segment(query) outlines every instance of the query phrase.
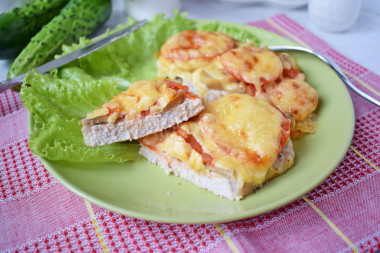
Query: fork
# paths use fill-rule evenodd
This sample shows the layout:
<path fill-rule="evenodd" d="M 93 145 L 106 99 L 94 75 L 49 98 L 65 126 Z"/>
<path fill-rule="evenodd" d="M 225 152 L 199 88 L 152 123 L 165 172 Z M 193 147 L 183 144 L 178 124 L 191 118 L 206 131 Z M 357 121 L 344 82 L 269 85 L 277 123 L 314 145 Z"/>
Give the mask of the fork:
<path fill-rule="evenodd" d="M 299 51 L 311 54 L 317 57 L 331 67 L 337 74 L 344 83 L 353 91 L 360 96 L 380 107 L 380 101 L 373 97 L 368 94 L 367 94 L 360 90 L 355 86 L 352 83 L 343 72 L 339 66 L 332 60 L 328 57 L 321 54 L 311 49 L 301 47 L 293 46 L 268 46 L 268 49 L 272 51 Z"/>

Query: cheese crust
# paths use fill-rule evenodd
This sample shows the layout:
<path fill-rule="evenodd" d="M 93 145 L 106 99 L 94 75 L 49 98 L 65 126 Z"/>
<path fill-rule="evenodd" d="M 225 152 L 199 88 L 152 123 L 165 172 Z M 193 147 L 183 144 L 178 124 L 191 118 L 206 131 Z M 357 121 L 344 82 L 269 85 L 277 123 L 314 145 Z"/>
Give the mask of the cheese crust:
<path fill-rule="evenodd" d="M 238 199 L 252 192 L 269 180 L 283 173 L 293 165 L 294 152 L 288 139 L 290 132 L 290 121 L 278 110 L 263 99 L 257 98 L 244 94 L 230 94 L 206 105 L 205 109 L 198 116 L 171 129 L 144 137 L 138 140 L 144 148 L 140 152 L 154 162 L 165 168 L 167 172 L 171 171 L 183 177 L 198 178 L 201 186 L 210 190 L 205 183 L 209 177 L 211 187 L 213 181 L 233 186 L 233 194 L 224 194 L 217 190 L 217 194 L 231 199 Z M 281 161 L 276 163 L 285 146 L 287 146 L 286 153 Z M 155 152 L 158 157 L 151 155 Z M 231 188 L 226 188 L 227 193 Z M 179 164 L 182 169 L 177 168 Z M 160 161 L 163 156 L 164 160 Z"/>
<path fill-rule="evenodd" d="M 121 141 L 132 140 L 160 131 L 187 120 L 196 115 L 204 108 L 201 100 L 196 96 L 188 91 L 188 87 L 168 79 L 163 80 L 145 80 L 136 82 L 131 85 L 129 89 L 116 96 L 99 108 L 89 113 L 79 122 L 83 125 L 82 130 L 85 144 L 89 146 L 97 146 Z"/>
<path fill-rule="evenodd" d="M 268 172 L 268 168 L 272 165 L 287 142 L 290 132 L 290 120 L 283 116 L 281 112 L 264 100 L 243 94 L 230 94 L 206 105 L 205 109 L 195 118 L 167 131 L 139 139 L 140 143 L 151 148 L 168 154 L 188 164 L 192 169 L 201 173 L 205 171 L 208 164 L 213 170 L 221 174 L 259 185 L 263 183 Z"/>
<path fill-rule="evenodd" d="M 210 53 L 215 57 L 205 58 L 195 58 L 178 60 L 173 58 L 169 58 L 164 54 L 160 54 L 157 61 L 159 78 L 166 77 L 173 78 L 177 76 L 182 77 L 184 81 L 196 94 L 200 96 L 205 103 L 211 102 L 219 97 L 227 94 L 244 93 L 265 99 L 278 108 L 285 114 L 292 118 L 294 121 L 292 132 L 292 138 L 298 138 L 308 133 L 315 133 L 317 126 L 313 119 L 313 113 L 316 109 L 318 105 L 318 95 L 315 89 L 305 80 L 305 76 L 297 64 L 295 58 L 286 53 L 275 53 L 265 48 L 259 48 L 255 46 L 235 40 L 233 47 L 223 53 L 215 54 Z M 201 31 L 193 31 L 193 37 L 197 33 Z M 218 47 L 223 48 L 219 43 Z M 204 54 L 206 49 L 201 52 Z M 228 48 L 229 44 L 224 47 Z"/>

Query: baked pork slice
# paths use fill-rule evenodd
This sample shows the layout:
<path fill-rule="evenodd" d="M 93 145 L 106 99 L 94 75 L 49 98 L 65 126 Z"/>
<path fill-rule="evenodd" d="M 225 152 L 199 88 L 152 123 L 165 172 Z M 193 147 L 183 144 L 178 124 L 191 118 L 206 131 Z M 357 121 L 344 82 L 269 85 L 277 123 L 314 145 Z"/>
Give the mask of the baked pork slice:
<path fill-rule="evenodd" d="M 83 125 L 82 130 L 85 144 L 92 147 L 118 142 L 134 140 L 153 133 L 159 132 L 187 120 L 201 112 L 204 108 L 201 99 L 188 91 L 188 87 L 184 86 L 178 82 L 167 79 L 163 80 L 146 80 L 134 82 L 127 90 L 116 96 L 108 102 L 92 112 L 88 113 L 80 122 Z"/>
<path fill-rule="evenodd" d="M 212 192 L 217 195 L 233 200 L 238 200 L 252 193 L 271 179 L 284 173 L 293 165 L 294 153 L 291 140 L 289 138 L 291 120 L 270 104 L 266 100 L 250 96 L 246 94 L 229 94 L 211 103 L 207 104 L 205 110 L 195 117 L 188 121 L 159 133 L 149 135 L 138 140 L 142 146 L 139 153 L 152 162 L 165 169 L 168 174 L 172 173 Z"/>

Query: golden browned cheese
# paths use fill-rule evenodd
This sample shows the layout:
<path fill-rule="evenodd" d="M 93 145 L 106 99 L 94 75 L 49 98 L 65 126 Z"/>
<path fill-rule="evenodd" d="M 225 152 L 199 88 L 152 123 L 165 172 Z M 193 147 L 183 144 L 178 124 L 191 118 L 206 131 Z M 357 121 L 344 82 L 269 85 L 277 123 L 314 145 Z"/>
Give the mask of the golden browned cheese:
<path fill-rule="evenodd" d="M 301 70 L 299 66 L 297 65 L 296 60 L 295 58 L 287 53 L 279 53 L 278 55 L 281 60 L 283 67 L 284 70 L 290 70 L 292 69 L 296 71 L 297 72 L 301 72 Z"/>
<path fill-rule="evenodd" d="M 295 122 L 294 126 L 291 131 L 291 138 L 294 139 L 299 138 L 307 134 L 314 134 L 316 131 L 318 126 L 314 121 L 312 116 L 318 105 L 318 95 L 315 89 L 305 81 L 305 77 L 302 73 L 298 73 L 295 78 L 284 78 L 278 83 L 273 83 L 266 85 L 264 85 L 265 93 L 260 95 L 266 99 L 272 104 L 278 108 L 284 113 L 292 116 Z"/>
<path fill-rule="evenodd" d="M 88 113 L 85 118 L 87 120 L 92 120 L 98 118 L 107 117 L 107 123 L 113 123 L 118 117 L 122 116 L 126 119 L 130 119 L 144 112 L 149 111 L 150 114 L 161 112 L 165 108 L 169 106 L 169 104 L 181 102 L 184 98 L 176 89 L 171 88 L 168 84 L 169 80 L 144 80 L 135 82 L 125 91 L 113 98 L 108 102 L 92 112 Z"/>
<path fill-rule="evenodd" d="M 195 71 L 208 65 L 217 57 L 236 46 L 241 44 L 241 42 L 235 40 L 226 34 L 219 32 L 197 31 L 186 30 L 169 38 L 160 49 L 160 53 L 158 59 L 158 77 L 166 77 L 173 78 L 176 76 L 180 76 L 190 81 L 191 81 L 191 77 L 187 78 Z"/>
<path fill-rule="evenodd" d="M 157 63 L 158 67 L 158 77 L 163 78 L 169 78 L 173 79 L 178 76 L 189 82 L 193 82 L 193 73 L 200 69 L 208 66 L 216 57 L 234 47 L 234 40 L 226 34 L 219 32 L 195 31 L 188 30 L 170 37 L 161 48 Z M 195 85 L 199 84 L 199 81 L 193 84 Z M 200 89 L 198 93 L 203 92 Z"/>
<path fill-rule="evenodd" d="M 149 147 L 166 153 L 188 164 L 193 169 L 199 172 L 204 172 L 208 169 L 214 170 L 223 175 L 238 178 L 245 182 L 260 184 L 265 181 L 268 171 L 281 151 L 289 135 L 290 120 L 284 117 L 282 113 L 262 99 L 243 94 L 230 94 L 206 105 L 206 109 L 193 120 L 183 123 L 174 130 L 148 136 L 139 140 Z M 205 164 L 213 165 L 206 168 Z"/>
<path fill-rule="evenodd" d="M 305 78 L 303 74 L 299 73 L 295 79 L 285 78 L 278 83 L 273 83 L 265 86 L 265 95 L 268 100 L 274 105 L 278 107 L 281 111 L 285 113 L 289 113 L 293 116 L 296 121 L 302 121 L 306 119 L 317 107 L 318 103 L 318 95 L 315 89 L 305 81 Z"/>
<path fill-rule="evenodd" d="M 279 57 L 273 52 L 250 46 L 244 46 L 239 48 L 233 49 L 221 55 L 220 60 L 224 68 L 233 76 L 243 82 L 254 85 L 257 93 L 260 94 L 262 85 L 272 82 L 281 77 L 283 70 L 283 66 Z"/>
<path fill-rule="evenodd" d="M 191 81 L 192 79 L 193 72 L 200 68 L 204 67 L 210 64 L 210 60 L 198 59 L 193 59 L 186 61 L 175 61 L 169 60 L 161 56 L 160 55 L 157 62 L 157 66 L 158 70 L 157 76 L 161 78 L 166 78 L 173 79 L 178 76 L 188 81 Z"/>
<path fill-rule="evenodd" d="M 301 121 L 296 121 L 294 126 L 291 130 L 291 131 L 290 135 L 291 139 L 295 139 L 300 138 L 307 134 L 315 134 L 317 131 L 319 127 L 318 123 L 315 120 L 314 122 L 315 115 L 313 112 L 312 114 L 308 116 L 305 120 Z"/>
<path fill-rule="evenodd" d="M 158 77 L 163 79 L 167 77 L 173 79 L 176 77 L 180 77 L 187 81 L 192 83 L 200 97 L 205 101 L 207 101 L 207 92 L 209 89 L 226 91 L 228 93 L 243 93 L 243 87 L 240 81 L 235 78 L 226 71 L 221 64 L 218 56 L 214 60 L 210 61 L 198 59 L 186 61 L 180 61 L 172 62 L 162 57 L 158 57 Z"/>
<path fill-rule="evenodd" d="M 243 93 L 244 91 L 243 87 L 240 81 L 228 73 L 223 67 L 220 62 L 220 57 L 218 57 L 211 62 L 211 63 L 204 67 L 200 68 L 193 73 L 192 78 L 192 82 L 195 86 L 200 96 L 204 101 L 208 100 L 207 93 L 209 89 L 216 90 L 226 91 L 226 93 Z"/>
<path fill-rule="evenodd" d="M 216 56 L 212 60 L 206 57 L 188 57 L 188 60 L 174 60 L 166 58 L 162 56 L 162 49 L 158 62 L 159 76 L 172 78 L 179 76 L 194 86 L 197 92 L 204 102 L 208 101 L 209 90 L 218 91 L 222 92 L 212 93 L 213 97 L 225 94 L 240 93 L 244 93 L 266 99 L 271 103 L 279 108 L 283 112 L 293 117 L 295 121 L 295 126 L 292 132 L 292 137 L 300 137 L 307 133 L 315 133 L 316 129 L 316 125 L 313 121 L 311 116 L 318 104 L 318 95 L 313 87 L 306 82 L 305 78 L 296 62 L 295 58 L 286 53 L 275 53 L 270 51 L 266 48 L 258 48 L 254 46 L 235 41 L 234 47 Z M 220 38 L 218 41 L 219 52 L 223 52 L 221 44 L 227 42 Z M 199 51 L 198 55 L 206 55 L 207 47 L 202 47 L 203 52 Z M 216 55 L 214 51 L 209 51 L 207 55 Z M 181 36 L 174 36 L 178 40 Z M 211 39 L 206 36 L 205 40 Z M 192 53 L 193 56 L 197 54 Z"/>
<path fill-rule="evenodd" d="M 164 43 L 160 50 L 160 55 L 166 59 L 170 60 L 183 61 L 187 61 L 193 59 L 200 59 L 211 60 L 215 57 L 234 47 L 234 43 L 233 39 L 229 36 L 223 33 L 219 32 L 197 31 L 190 30 L 186 30 L 171 37 Z"/>

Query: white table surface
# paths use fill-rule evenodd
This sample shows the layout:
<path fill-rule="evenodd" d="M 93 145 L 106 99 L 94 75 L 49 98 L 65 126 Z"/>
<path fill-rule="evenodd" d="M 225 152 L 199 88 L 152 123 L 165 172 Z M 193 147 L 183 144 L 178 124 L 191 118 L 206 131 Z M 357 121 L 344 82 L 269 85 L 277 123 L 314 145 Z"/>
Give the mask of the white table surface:
<path fill-rule="evenodd" d="M 363 0 L 360 15 L 356 23 L 350 30 L 340 33 L 328 33 L 320 30 L 309 21 L 306 6 L 295 9 L 290 9 L 272 5 L 253 3 L 225 2 L 214 0 L 182 0 L 181 4 L 182 6 L 181 11 L 187 12 L 189 18 L 200 19 L 220 20 L 238 23 L 244 23 L 264 19 L 279 13 L 284 13 L 297 22 L 324 40 L 344 55 L 380 75 L 380 0 Z M 126 17 L 123 0 L 113 0 L 113 10 L 110 18 L 103 27 L 97 33 L 104 31 L 105 27 L 113 27 L 119 23 L 125 23 Z M 5 79 L 11 60 L 0 60 L 0 80 Z M 1 0 L 0 7 L 0 12 L 11 9 L 10 3 L 14 5 L 15 1 L 6 3 Z"/>

